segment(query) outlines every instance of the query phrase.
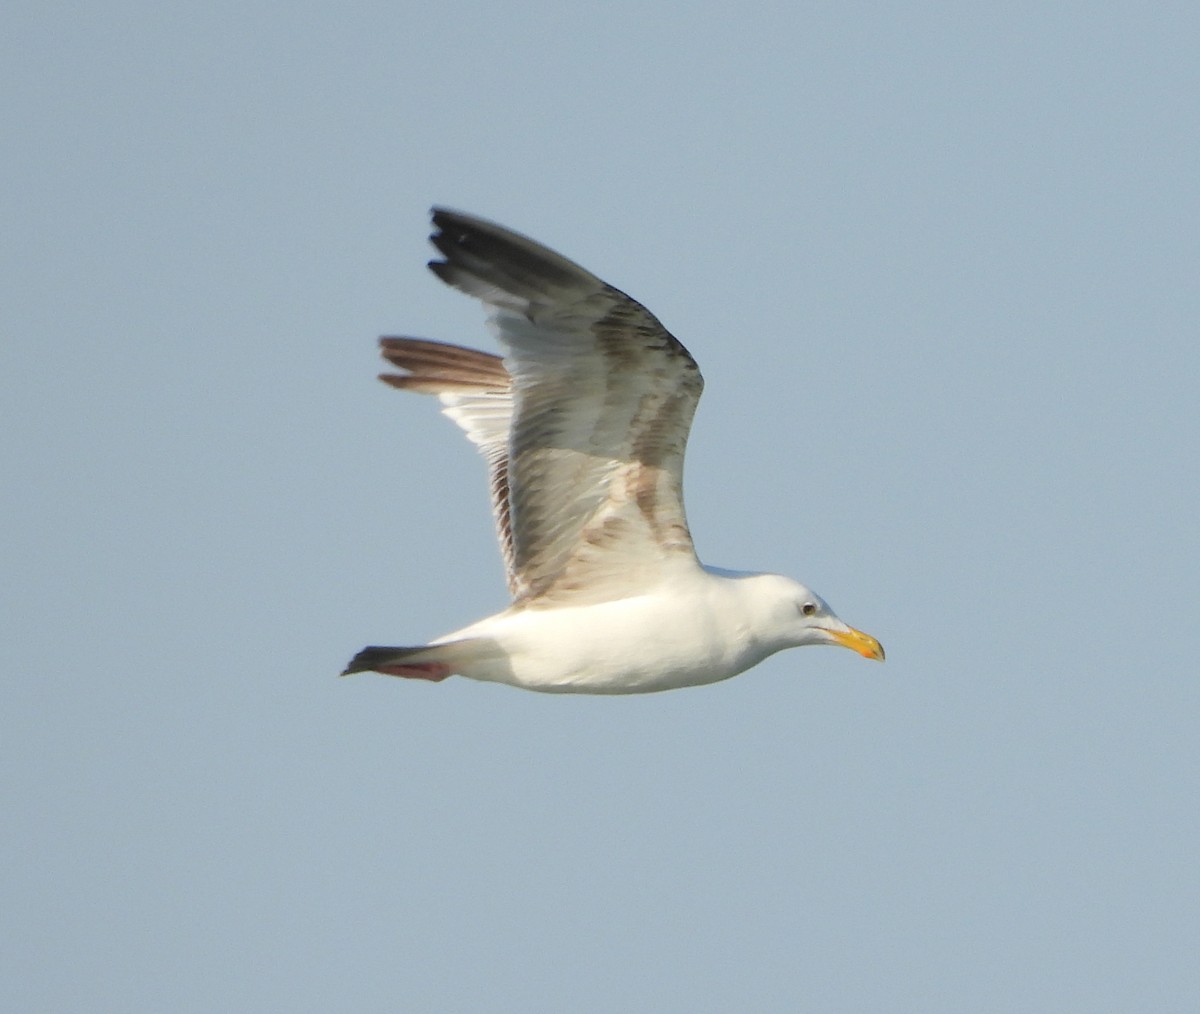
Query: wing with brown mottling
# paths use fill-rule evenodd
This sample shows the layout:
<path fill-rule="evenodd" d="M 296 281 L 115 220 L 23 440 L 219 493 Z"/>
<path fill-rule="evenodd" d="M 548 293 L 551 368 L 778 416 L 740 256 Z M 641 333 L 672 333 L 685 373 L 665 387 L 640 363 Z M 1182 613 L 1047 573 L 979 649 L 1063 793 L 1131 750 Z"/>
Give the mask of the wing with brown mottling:
<path fill-rule="evenodd" d="M 512 581 L 518 601 L 591 602 L 629 596 L 655 584 L 670 561 L 696 561 L 682 500 L 682 470 L 687 437 L 703 384 L 699 369 L 686 349 L 643 306 L 575 264 L 536 242 L 489 222 L 443 209 L 434 209 L 432 242 L 445 258 L 429 265 L 442 281 L 480 299 L 492 309 L 491 320 L 506 351 L 504 365 L 512 378 L 511 419 L 506 458 Z"/>

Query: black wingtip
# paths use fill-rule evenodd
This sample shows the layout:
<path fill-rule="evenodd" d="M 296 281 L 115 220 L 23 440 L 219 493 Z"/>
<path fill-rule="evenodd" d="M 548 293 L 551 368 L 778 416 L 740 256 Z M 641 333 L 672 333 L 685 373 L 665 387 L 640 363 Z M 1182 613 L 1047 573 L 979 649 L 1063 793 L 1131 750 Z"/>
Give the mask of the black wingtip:
<path fill-rule="evenodd" d="M 487 219 L 435 206 L 432 212 L 433 231 L 429 240 L 445 260 L 431 260 L 428 266 L 439 279 L 470 294 L 482 298 L 481 286 L 499 290 L 523 300 L 540 300 L 561 296 L 561 290 L 589 290 L 603 287 L 603 283 L 584 268 L 531 238 Z"/>
<path fill-rule="evenodd" d="M 428 269 L 436 275 L 439 279 L 448 284 L 452 284 L 450 276 L 452 272 L 451 266 L 447 261 L 441 260 L 432 260 L 427 263 Z"/>
<path fill-rule="evenodd" d="M 454 221 L 480 221 L 486 224 L 496 224 L 459 210 L 439 205 L 433 205 L 430 210 L 430 217 L 433 224 L 438 228 L 442 228 L 447 224 Z"/>
<path fill-rule="evenodd" d="M 446 253 L 443 243 L 452 246 L 464 240 L 467 233 L 493 231 L 503 233 L 511 231 L 495 222 L 456 210 L 438 206 L 431 208 L 431 221 L 433 228 L 430 239 L 436 248 Z"/>

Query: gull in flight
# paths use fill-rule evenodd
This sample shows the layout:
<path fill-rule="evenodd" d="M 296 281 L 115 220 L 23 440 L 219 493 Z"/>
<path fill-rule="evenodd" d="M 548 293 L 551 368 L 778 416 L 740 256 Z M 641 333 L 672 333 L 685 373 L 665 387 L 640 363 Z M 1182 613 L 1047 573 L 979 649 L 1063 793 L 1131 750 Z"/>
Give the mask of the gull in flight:
<path fill-rule="evenodd" d="M 476 217 L 435 207 L 431 241 L 443 258 L 428 264 L 438 279 L 485 303 L 505 356 L 414 338 L 382 337 L 382 356 L 399 371 L 380 378 L 395 388 L 434 395 L 484 457 L 489 472 L 492 507 L 513 603 L 505 610 L 418 647 L 366 647 L 353 658 L 342 675 L 367 671 L 437 682 L 454 674 L 538 691 L 607 694 L 652 692 L 717 682 L 741 673 L 782 649 L 807 645 L 841 645 L 878 661 L 885 657 L 878 640 L 845 624 L 817 594 L 785 576 L 718 569 L 699 563 L 685 517 L 682 490 L 684 451 L 704 381 L 690 353 L 645 307 L 583 268 L 531 239 Z"/>

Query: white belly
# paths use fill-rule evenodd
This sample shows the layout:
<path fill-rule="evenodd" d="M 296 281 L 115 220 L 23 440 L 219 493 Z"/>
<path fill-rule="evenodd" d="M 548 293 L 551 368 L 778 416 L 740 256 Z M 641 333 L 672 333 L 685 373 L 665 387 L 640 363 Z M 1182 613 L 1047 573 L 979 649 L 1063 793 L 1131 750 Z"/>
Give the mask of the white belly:
<path fill-rule="evenodd" d="M 650 595 L 590 606 L 507 611 L 440 639 L 441 643 L 466 638 L 486 640 L 489 650 L 457 670 L 464 676 L 548 692 L 641 693 L 716 682 L 730 677 L 757 663 L 769 653 L 750 635 L 748 625 L 731 612 L 725 598 L 702 582 L 699 587 L 670 595 Z"/>

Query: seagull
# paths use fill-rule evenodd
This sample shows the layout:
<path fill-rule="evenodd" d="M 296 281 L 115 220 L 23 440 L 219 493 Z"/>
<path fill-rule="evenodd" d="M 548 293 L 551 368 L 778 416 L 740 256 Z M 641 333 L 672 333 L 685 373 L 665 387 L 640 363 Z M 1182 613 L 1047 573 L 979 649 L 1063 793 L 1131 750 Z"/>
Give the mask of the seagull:
<path fill-rule="evenodd" d="M 885 654 L 877 639 L 845 624 L 816 592 L 783 575 L 725 570 L 699 563 L 686 520 L 682 490 L 685 445 L 704 381 L 690 353 L 645 307 L 580 266 L 534 240 L 483 219 L 443 208 L 433 208 L 431 242 L 443 257 L 427 265 L 440 280 L 484 303 L 505 356 L 418 338 L 381 337 L 381 356 L 400 372 L 380 375 L 391 387 L 435 396 L 487 462 L 494 519 L 513 603 L 502 611 L 421 646 L 363 648 L 342 673 L 370 672 L 435 682 L 457 675 L 542 692 L 609 694 L 645 693 L 715 683 L 745 671 L 783 649 L 808 645 L 838 645 L 880 661 Z"/>

